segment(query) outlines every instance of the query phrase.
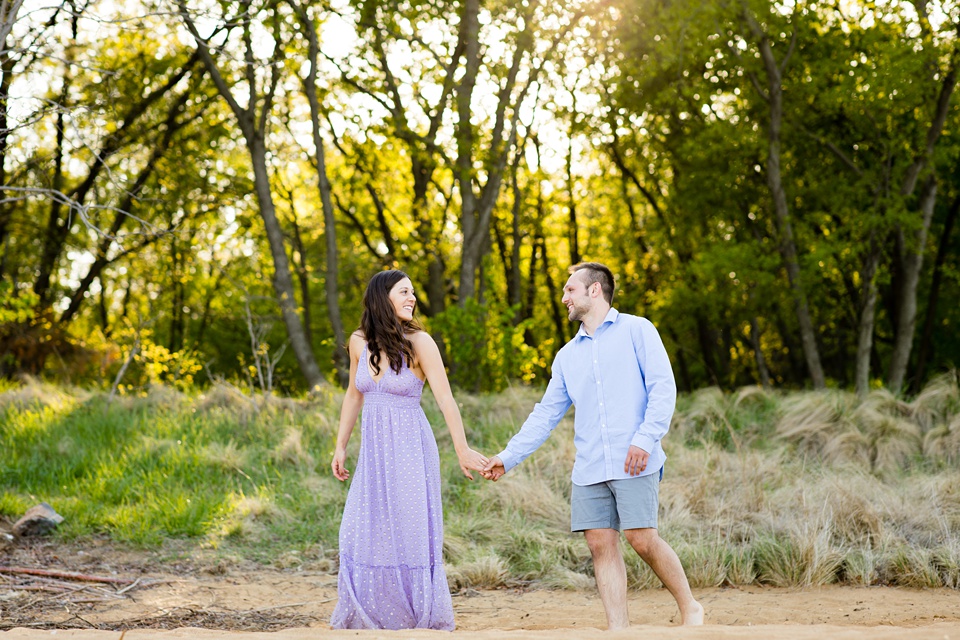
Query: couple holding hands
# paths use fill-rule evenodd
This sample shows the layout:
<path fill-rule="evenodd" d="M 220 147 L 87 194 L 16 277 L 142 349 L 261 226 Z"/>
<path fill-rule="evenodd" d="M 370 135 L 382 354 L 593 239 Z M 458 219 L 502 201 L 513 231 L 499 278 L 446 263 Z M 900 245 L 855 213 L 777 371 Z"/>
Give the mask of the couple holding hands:
<path fill-rule="evenodd" d="M 412 283 L 401 270 L 376 273 L 365 289 L 360 327 L 349 339 L 351 383 L 344 397 L 332 467 L 335 478 L 347 481 L 346 447 L 362 408 L 362 438 L 355 476 L 349 490 L 339 534 L 338 601 L 330 623 L 334 629 L 454 629 L 453 607 L 442 559 L 443 527 L 439 454 L 435 438 L 419 403 L 423 387 L 428 382 L 449 429 L 463 474 L 472 479 L 474 470 L 494 482 L 537 449 L 574 404 L 576 459 L 572 474 L 571 531 L 583 531 L 593 559 L 597 585 L 610 629 L 628 627 L 626 569 L 619 545 L 619 530 L 677 600 L 683 624 L 703 624 L 703 607 L 693 598 L 682 566 L 674 550 L 657 535 L 658 493 L 665 457 L 660 441 L 669 428 L 676 397 L 674 377 L 665 348 L 654 326 L 647 319 L 617 312 L 612 306 L 615 279 L 606 265 L 588 262 L 572 266 L 562 296 L 570 320 L 582 323 L 578 332 L 554 357 L 551 379 L 542 399 L 503 451 L 489 458 L 468 447 L 461 418 L 436 343 L 414 318 L 416 299 Z"/>

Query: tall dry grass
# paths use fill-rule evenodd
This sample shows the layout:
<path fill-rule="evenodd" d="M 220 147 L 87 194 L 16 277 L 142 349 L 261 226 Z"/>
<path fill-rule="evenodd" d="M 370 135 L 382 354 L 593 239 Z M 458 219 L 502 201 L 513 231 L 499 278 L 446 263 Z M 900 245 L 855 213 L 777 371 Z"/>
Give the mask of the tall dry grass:
<path fill-rule="evenodd" d="M 960 390 L 955 372 L 933 380 L 917 397 L 902 399 L 878 390 L 861 399 L 844 391 L 774 392 L 749 387 L 729 394 L 710 388 L 680 398 L 672 429 L 664 441 L 668 459 L 660 492 L 660 533 L 677 551 L 695 589 L 720 584 L 765 584 L 800 587 L 831 583 L 960 588 Z M 347 486 L 332 479 L 329 468 L 341 397 L 334 393 L 303 399 L 248 396 L 230 385 L 219 385 L 197 395 L 155 388 L 110 404 L 99 394 L 29 380 L 0 388 L 0 475 L 7 480 L 0 496 L 0 515 L 13 518 L 40 495 L 69 517 L 60 534 L 66 538 L 105 533 L 119 540 L 150 546 L 178 536 L 221 552 L 291 567 L 303 562 L 318 570 L 336 570 L 337 535 Z M 571 416 L 563 421 L 543 447 L 498 483 L 462 479 L 442 417 L 428 391 L 422 401 L 441 448 L 445 523 L 444 555 L 453 587 L 524 585 L 576 589 L 592 585 L 592 563 L 581 535 L 569 533 L 570 474 L 575 454 Z M 537 390 L 516 386 L 494 396 L 457 395 L 471 446 L 491 455 L 501 450 L 541 397 Z M 623 542 L 630 588 L 658 588 L 661 581 Z M 355 464 L 359 438 L 353 438 L 348 464 Z M 43 466 L 57 459 L 56 473 L 46 478 Z"/>
<path fill-rule="evenodd" d="M 682 399 L 665 444 L 669 457 L 661 490 L 661 535 L 676 547 L 693 586 L 760 583 L 800 587 L 840 582 L 854 584 L 946 585 L 957 589 L 960 540 L 960 472 L 952 462 L 960 453 L 951 441 L 960 426 L 960 396 L 955 372 L 934 380 L 914 399 L 901 399 L 879 390 L 862 399 L 842 391 L 778 393 L 750 387 L 731 394 L 707 388 Z M 574 453 L 569 433 L 562 424 L 544 447 L 499 483 L 480 491 L 485 510 L 515 515 L 504 524 L 527 527 L 530 518 L 538 523 L 555 542 L 562 539 L 561 500 L 568 500 L 569 474 Z M 632 589 L 660 586 L 655 575 L 625 547 L 628 577 Z M 590 576 L 589 559 L 582 569 L 567 563 L 563 568 Z M 512 554 L 500 545 L 498 553 L 512 562 L 525 553 Z M 520 550 L 530 546 L 517 535 L 511 541 Z M 512 407 L 509 414 L 522 421 L 526 411 Z M 489 400 L 477 401 L 476 410 L 487 410 Z M 534 551 L 538 557 L 545 553 L 542 543 Z"/>

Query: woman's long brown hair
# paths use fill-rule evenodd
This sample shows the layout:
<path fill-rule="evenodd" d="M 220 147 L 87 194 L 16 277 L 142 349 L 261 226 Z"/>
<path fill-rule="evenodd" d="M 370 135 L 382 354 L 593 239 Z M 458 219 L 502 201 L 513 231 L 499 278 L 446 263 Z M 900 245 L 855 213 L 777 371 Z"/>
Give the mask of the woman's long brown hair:
<path fill-rule="evenodd" d="M 411 367 L 415 361 L 412 343 L 405 335 L 423 330 L 421 325 L 414 319 L 404 322 L 398 317 L 389 297 L 390 291 L 400 280 L 410 277 L 401 270 L 386 270 L 378 273 L 371 278 L 366 288 L 363 299 L 363 310 L 360 322 L 360 330 L 368 343 L 369 361 L 376 377 L 380 374 L 381 352 L 386 352 L 390 367 L 399 375 L 404 363 Z"/>

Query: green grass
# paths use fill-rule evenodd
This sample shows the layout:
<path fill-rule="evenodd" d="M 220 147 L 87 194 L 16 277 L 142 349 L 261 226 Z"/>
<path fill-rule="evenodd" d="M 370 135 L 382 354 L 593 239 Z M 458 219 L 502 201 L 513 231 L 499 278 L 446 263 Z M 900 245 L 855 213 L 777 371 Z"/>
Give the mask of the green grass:
<path fill-rule="evenodd" d="M 935 380 L 918 397 L 904 401 L 879 391 L 862 400 L 841 391 L 782 393 L 751 388 L 727 394 L 711 388 L 680 398 L 673 427 L 664 444 L 669 457 L 661 492 L 661 535 L 675 547 L 694 587 L 755 583 L 806 587 L 830 582 L 960 588 L 960 401 L 956 373 Z M 47 501 L 66 518 L 54 535 L 65 543 L 97 536 L 137 548 L 160 549 L 172 542 L 183 553 L 223 554 L 276 565 L 335 570 L 338 529 L 348 486 L 333 479 L 329 469 L 341 399 L 336 393 L 305 400 L 282 398 L 249 400 L 225 385 L 192 395 L 161 388 L 110 402 L 106 394 L 29 382 L 0 386 L 0 514 L 9 523 L 38 501 Z M 453 585 L 478 587 L 533 583 L 552 588 L 590 587 L 593 567 L 583 537 L 568 532 L 570 475 L 574 454 L 571 417 L 564 420 L 544 446 L 498 483 L 463 479 L 440 413 L 428 392 L 423 402 L 441 450 L 448 575 Z M 503 448 L 540 397 L 536 389 L 512 388 L 491 396 L 457 394 L 471 446 L 491 455 Z M 634 588 L 658 588 L 660 581 L 624 544 L 629 584 Z M 351 444 L 348 467 L 355 465 L 359 430 Z"/>

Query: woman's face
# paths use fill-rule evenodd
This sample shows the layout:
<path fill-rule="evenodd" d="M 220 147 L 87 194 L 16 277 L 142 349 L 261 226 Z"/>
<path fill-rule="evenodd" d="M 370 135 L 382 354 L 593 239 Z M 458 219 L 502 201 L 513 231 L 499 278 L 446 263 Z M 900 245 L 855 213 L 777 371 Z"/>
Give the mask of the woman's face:
<path fill-rule="evenodd" d="M 408 321 L 412 320 L 416 303 L 416 298 L 412 284 L 409 278 L 403 278 L 394 285 L 389 294 L 389 298 L 397 316 L 402 321 Z"/>

